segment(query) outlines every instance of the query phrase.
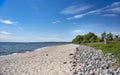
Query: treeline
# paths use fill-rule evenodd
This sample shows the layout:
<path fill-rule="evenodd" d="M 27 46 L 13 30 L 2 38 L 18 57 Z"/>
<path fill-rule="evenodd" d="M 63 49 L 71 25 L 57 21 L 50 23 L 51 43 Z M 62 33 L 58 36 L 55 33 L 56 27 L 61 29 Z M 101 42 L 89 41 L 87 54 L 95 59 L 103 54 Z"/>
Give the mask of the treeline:
<path fill-rule="evenodd" d="M 120 39 L 119 35 L 113 35 L 112 33 L 108 33 L 108 34 L 105 32 L 102 33 L 100 37 L 99 37 L 92 32 L 87 33 L 89 34 L 81 35 L 77 35 L 72 41 L 72 43 L 77 44 L 83 43 L 87 43 L 100 42 L 104 41 L 105 38 L 107 41 L 120 41 Z"/>

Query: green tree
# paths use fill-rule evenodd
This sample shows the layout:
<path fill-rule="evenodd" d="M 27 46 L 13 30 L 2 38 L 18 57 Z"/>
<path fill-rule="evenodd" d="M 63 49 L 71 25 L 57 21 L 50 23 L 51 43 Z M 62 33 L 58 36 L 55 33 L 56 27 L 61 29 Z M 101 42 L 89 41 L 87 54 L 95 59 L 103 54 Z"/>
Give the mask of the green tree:
<path fill-rule="evenodd" d="M 82 43 L 88 43 L 89 41 L 86 35 L 81 36 L 83 37 L 83 39 Z"/>
<path fill-rule="evenodd" d="M 76 36 L 72 41 L 72 43 L 79 44 L 83 41 L 83 37 L 80 35 Z"/>
<path fill-rule="evenodd" d="M 97 37 L 94 33 L 90 32 L 86 35 L 87 41 L 91 42 L 95 42 L 97 38 Z"/>
<path fill-rule="evenodd" d="M 108 33 L 107 35 L 107 39 L 108 41 L 112 41 L 113 39 L 113 34 L 112 33 Z"/>
<path fill-rule="evenodd" d="M 119 38 L 119 35 L 115 35 L 115 38 Z"/>
<path fill-rule="evenodd" d="M 91 42 L 95 42 L 96 40 L 94 36 L 90 38 L 89 41 Z"/>
<path fill-rule="evenodd" d="M 115 35 L 114 41 L 120 41 L 120 39 L 119 35 Z"/>
<path fill-rule="evenodd" d="M 98 37 L 97 36 L 96 42 L 100 42 L 102 40 Z"/>
<path fill-rule="evenodd" d="M 101 35 L 101 40 L 103 41 L 106 37 L 106 32 L 103 32 Z"/>

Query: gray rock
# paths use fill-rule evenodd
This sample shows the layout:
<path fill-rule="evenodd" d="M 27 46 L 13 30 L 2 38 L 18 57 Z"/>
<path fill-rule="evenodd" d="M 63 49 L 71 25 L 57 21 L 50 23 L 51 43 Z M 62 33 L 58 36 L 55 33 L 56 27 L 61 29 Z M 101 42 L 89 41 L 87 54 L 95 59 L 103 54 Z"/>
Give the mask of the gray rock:
<path fill-rule="evenodd" d="M 104 53 L 100 50 L 96 50 L 93 48 L 85 46 L 78 46 L 80 47 L 76 48 L 76 50 L 75 54 L 71 55 L 73 56 L 72 62 L 71 60 L 72 70 L 72 75 L 120 75 L 120 68 L 114 69 L 114 67 L 113 69 L 111 65 L 116 62 L 116 59 L 112 59 L 112 55 L 111 53 L 107 53 L 104 57 Z"/>

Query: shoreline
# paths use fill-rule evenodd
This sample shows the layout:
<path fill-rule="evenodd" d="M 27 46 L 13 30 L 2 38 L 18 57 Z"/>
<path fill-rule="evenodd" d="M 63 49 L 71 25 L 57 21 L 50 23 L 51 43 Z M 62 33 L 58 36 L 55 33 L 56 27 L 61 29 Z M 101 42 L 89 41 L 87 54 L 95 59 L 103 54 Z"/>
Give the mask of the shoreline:
<path fill-rule="evenodd" d="M 11 75 L 9 74 L 18 75 L 70 75 L 71 71 L 70 73 L 70 67 L 71 67 L 70 63 L 69 63 L 71 59 L 70 59 L 69 55 L 70 53 L 74 53 L 76 48 L 77 46 L 78 48 L 78 45 L 70 44 L 64 44 L 66 45 L 61 45 L 53 46 L 46 48 L 42 50 L 36 49 L 38 50 L 27 53 L 21 53 L 10 57 L 6 59 L 0 60 L 0 64 L 1 68 L 0 69 L 0 73 L 4 75 L 4 74 Z"/>
<path fill-rule="evenodd" d="M 51 47 L 53 46 L 45 46 L 47 47 L 43 47 L 35 49 L 32 51 L 27 51 L 18 53 L 20 52 L 16 53 L 14 53 L 6 55 L 2 55 L 0 56 L 0 60 L 6 58 L 14 56 L 19 54 L 30 53 L 31 52 L 43 50 L 47 48 Z"/>
<path fill-rule="evenodd" d="M 6 58 L 14 56 L 20 54 L 28 53 L 36 51 L 45 50 L 47 48 L 57 46 L 62 46 L 60 45 L 55 45 L 53 46 L 47 46 L 35 49 L 31 51 L 19 52 L 10 54 L 4 55 L 0 55 L 0 61 L 2 59 L 6 59 Z M 66 45 L 68 44 L 64 44 L 62 45 Z"/>

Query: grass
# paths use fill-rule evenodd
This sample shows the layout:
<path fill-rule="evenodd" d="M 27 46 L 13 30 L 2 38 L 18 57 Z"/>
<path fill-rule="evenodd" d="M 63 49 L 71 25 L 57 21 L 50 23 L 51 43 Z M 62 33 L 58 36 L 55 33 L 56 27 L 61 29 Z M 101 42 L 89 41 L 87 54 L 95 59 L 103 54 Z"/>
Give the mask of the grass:
<path fill-rule="evenodd" d="M 97 49 L 101 49 L 104 53 L 112 53 L 115 58 L 117 59 L 117 63 L 116 63 L 119 68 L 120 66 L 120 42 L 111 41 L 113 42 L 108 42 L 107 45 L 103 44 L 103 42 L 93 43 L 88 43 L 84 45 L 86 45 Z"/>

